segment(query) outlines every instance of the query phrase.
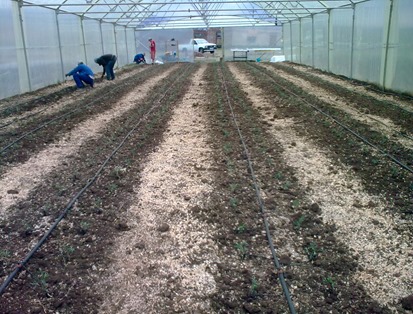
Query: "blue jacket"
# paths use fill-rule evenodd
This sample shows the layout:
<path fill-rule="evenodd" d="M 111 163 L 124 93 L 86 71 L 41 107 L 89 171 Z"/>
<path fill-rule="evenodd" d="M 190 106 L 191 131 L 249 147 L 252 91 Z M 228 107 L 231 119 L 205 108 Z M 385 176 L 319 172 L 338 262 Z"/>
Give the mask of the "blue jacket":
<path fill-rule="evenodd" d="M 140 62 L 144 61 L 146 62 L 144 54 L 140 54 L 142 53 L 138 54 L 134 57 L 134 58 L 133 62 Z"/>
<path fill-rule="evenodd" d="M 76 73 L 81 74 L 85 74 L 93 77 L 94 75 L 93 71 L 87 65 L 83 64 L 79 64 L 78 66 L 68 73 L 66 74 L 69 76 L 70 76 Z"/>

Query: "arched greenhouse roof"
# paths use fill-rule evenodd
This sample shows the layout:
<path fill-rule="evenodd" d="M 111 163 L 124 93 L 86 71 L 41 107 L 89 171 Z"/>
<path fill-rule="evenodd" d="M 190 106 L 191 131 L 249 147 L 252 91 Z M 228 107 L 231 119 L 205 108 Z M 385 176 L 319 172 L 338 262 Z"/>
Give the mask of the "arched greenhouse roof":
<path fill-rule="evenodd" d="M 17 0 L 23 6 L 39 6 L 57 10 L 62 13 L 70 13 L 89 18 L 137 29 L 207 28 L 214 27 L 243 26 L 261 26 L 278 25 L 332 9 L 343 8 L 348 8 L 357 3 L 371 1 L 369 0 L 294 0 L 251 1 L 211 0 L 213 1 L 177 0 L 168 1 L 163 0 L 45 0 Z"/>

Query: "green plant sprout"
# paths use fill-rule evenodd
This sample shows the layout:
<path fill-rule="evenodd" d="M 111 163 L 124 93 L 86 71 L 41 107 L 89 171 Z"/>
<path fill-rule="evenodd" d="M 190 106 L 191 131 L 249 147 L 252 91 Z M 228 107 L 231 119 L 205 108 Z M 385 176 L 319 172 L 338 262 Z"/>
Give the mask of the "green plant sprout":
<path fill-rule="evenodd" d="M 251 285 L 249 291 L 249 295 L 254 298 L 257 297 L 258 293 L 259 284 L 256 278 L 254 276 L 251 281 Z"/>
<path fill-rule="evenodd" d="M 235 244 L 235 247 L 238 252 L 239 255 L 242 260 L 244 260 L 246 257 L 248 253 L 248 244 L 244 241 L 243 241 Z"/>
<path fill-rule="evenodd" d="M 235 232 L 240 234 L 246 232 L 247 228 L 248 227 L 244 224 L 242 223 L 236 227 Z"/>
<path fill-rule="evenodd" d="M 305 248 L 305 251 L 309 259 L 309 261 L 313 261 L 317 259 L 320 252 L 320 251 L 316 243 L 312 242 L 311 242 L 308 247 Z"/>
<path fill-rule="evenodd" d="M 305 215 L 301 215 L 298 219 L 293 222 L 294 228 L 295 229 L 297 230 L 301 228 L 302 224 L 305 220 Z"/>
<path fill-rule="evenodd" d="M 31 285 L 39 288 L 45 292 L 47 293 L 48 289 L 47 291 L 48 285 L 47 280 L 49 276 L 49 275 L 47 272 L 40 270 L 36 272 L 33 276 Z"/>
<path fill-rule="evenodd" d="M 324 284 L 327 285 L 328 289 L 332 291 L 336 290 L 335 289 L 336 284 L 333 278 L 329 276 L 329 277 L 324 278 L 323 281 Z"/>

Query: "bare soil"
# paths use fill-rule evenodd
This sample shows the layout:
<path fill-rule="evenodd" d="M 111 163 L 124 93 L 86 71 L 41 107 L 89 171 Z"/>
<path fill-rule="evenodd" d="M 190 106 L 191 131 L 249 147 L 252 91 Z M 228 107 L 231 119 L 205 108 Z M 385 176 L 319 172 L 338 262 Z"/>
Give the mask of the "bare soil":
<path fill-rule="evenodd" d="M 412 168 L 413 101 L 405 96 L 387 95 L 371 89 L 355 88 L 351 81 L 293 64 L 261 64 L 237 62 L 229 63 L 148 65 L 129 67 L 119 72 L 115 81 L 98 81 L 94 89 L 76 90 L 70 82 L 0 101 L 0 218 L 0 275 L 3 283 L 14 269 L 20 270 L 0 297 L 0 313 L 290 313 L 279 278 L 284 275 L 296 313 L 412 313 L 413 307 L 413 175 L 407 170 Z M 22 261 L 66 209 L 64 217 L 29 261 L 22 266 Z M 272 239 L 281 269 L 276 269 L 267 238 Z M 30 135 L 3 150 L 26 132 Z M 266 234 L 263 218 L 268 221 L 270 234 Z M 374 145 L 366 145 L 360 137 Z"/>

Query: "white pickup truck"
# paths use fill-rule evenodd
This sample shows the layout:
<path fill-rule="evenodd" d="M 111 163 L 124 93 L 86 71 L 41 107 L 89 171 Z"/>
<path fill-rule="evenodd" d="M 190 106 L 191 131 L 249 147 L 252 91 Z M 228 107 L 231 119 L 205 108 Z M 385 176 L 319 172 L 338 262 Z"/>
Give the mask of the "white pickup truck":
<path fill-rule="evenodd" d="M 190 44 L 179 44 L 179 50 L 182 51 L 190 51 L 203 53 L 209 51 L 210 53 L 214 53 L 215 49 L 217 48 L 215 43 L 210 43 L 206 40 L 201 38 L 197 38 L 195 39 L 191 39 L 189 43 Z"/>

